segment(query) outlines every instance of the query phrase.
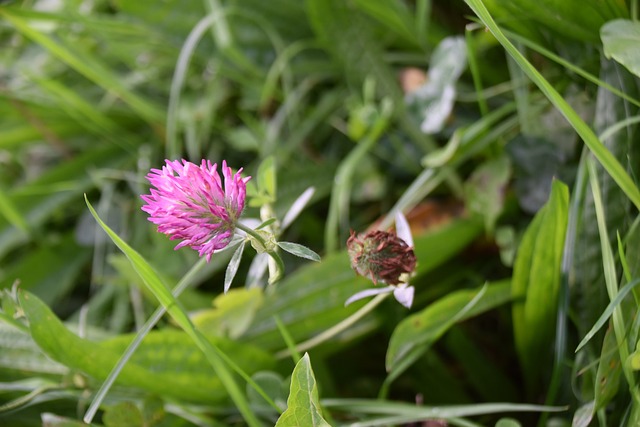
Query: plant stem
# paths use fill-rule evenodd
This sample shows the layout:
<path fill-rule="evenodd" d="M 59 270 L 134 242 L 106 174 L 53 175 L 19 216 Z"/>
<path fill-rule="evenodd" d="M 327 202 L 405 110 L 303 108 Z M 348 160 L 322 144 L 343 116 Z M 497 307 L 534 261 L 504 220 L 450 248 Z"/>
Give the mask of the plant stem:
<path fill-rule="evenodd" d="M 265 240 L 264 237 L 251 228 L 246 226 L 239 222 L 237 222 L 236 227 L 241 230 L 248 234 L 252 238 L 256 240 L 264 247 L 266 252 L 275 262 L 277 267 L 277 271 L 275 276 L 270 277 L 269 283 L 273 283 L 279 280 L 283 277 L 284 273 L 284 264 L 281 257 L 277 252 L 277 249 L 269 249 L 269 246 Z"/>
<path fill-rule="evenodd" d="M 318 345 L 326 341 L 344 331 L 353 325 L 380 304 L 391 293 L 387 293 L 383 294 L 380 294 L 347 318 L 332 327 L 310 339 L 301 343 L 296 346 L 295 351 L 300 352 L 305 351 Z M 291 355 L 290 350 L 286 349 L 275 354 L 276 359 L 281 359 Z"/>

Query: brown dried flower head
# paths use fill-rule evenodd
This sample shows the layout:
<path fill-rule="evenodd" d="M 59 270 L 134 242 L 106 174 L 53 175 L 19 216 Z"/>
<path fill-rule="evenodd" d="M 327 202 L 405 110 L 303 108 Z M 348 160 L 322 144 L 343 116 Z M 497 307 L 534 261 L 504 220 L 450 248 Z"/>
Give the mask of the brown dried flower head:
<path fill-rule="evenodd" d="M 353 230 L 347 242 L 348 251 L 351 261 L 352 268 L 359 274 L 370 278 L 374 284 L 381 282 L 391 285 L 397 285 L 402 282 L 401 278 L 402 274 L 409 274 L 414 271 L 416 264 L 416 258 L 412 247 L 394 233 L 376 230 L 368 232 L 361 236 L 357 236 Z"/>

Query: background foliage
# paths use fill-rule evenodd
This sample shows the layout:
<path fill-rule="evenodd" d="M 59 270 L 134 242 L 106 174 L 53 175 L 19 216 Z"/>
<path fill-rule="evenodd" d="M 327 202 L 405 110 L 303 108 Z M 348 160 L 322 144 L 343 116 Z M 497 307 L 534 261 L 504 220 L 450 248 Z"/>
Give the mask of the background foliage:
<path fill-rule="evenodd" d="M 640 30 L 636 0 L 474 0 L 447 2 L 388 0 L 191 0 L 187 1 L 27 0 L 0 4 L 0 319 L 0 425 L 74 425 L 85 421 L 104 426 L 255 425 L 403 425 L 437 419 L 454 426 L 640 425 L 638 292 L 640 240 L 638 221 Z M 167 159 L 226 161 L 252 176 L 246 219 L 278 218 L 271 228 L 285 241 L 303 243 L 323 256 L 318 264 L 283 254 L 288 275 L 276 285 L 266 285 L 264 259 L 245 250 L 232 291 L 223 295 L 225 269 L 234 251 L 221 252 L 205 265 L 188 248 L 179 251 L 146 220 L 139 196 L 148 190 L 144 175 Z M 397 211 L 405 212 L 413 230 L 418 267 L 413 280 L 417 296 L 409 312 L 391 299 L 343 306 L 347 298 L 371 285 L 351 270 L 344 245 L 350 229 L 389 228 Z M 95 395 L 131 342 L 161 303 L 171 312 L 141 341 L 101 403 Z M 331 328 L 367 313 L 336 335 Z M 186 287 L 176 303 L 168 288 Z M 310 197 L 299 217 L 300 198 Z"/>

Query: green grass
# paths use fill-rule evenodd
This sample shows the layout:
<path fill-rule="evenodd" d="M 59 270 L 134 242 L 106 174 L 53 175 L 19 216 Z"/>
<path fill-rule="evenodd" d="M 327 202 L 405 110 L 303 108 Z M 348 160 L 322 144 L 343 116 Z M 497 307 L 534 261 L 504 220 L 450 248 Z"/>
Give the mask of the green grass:
<path fill-rule="evenodd" d="M 640 421 L 638 288 L 640 266 L 639 187 L 640 50 L 632 40 L 639 31 L 637 0 L 538 2 L 531 0 L 469 0 L 451 3 L 422 0 L 311 0 L 73 1 L 13 0 L 0 6 L 0 96 L 0 425 L 33 426 L 56 420 L 52 425 L 149 426 L 298 426 L 401 426 L 437 418 L 458 426 L 585 426 L 637 425 Z M 254 236 L 205 262 L 189 247 L 174 251 L 175 243 L 157 232 L 141 208 L 149 169 L 162 167 L 165 158 L 226 162 L 252 176 L 242 228 Z M 397 211 L 405 213 L 411 226 L 418 263 L 410 284 L 416 289 L 412 309 L 404 309 L 389 293 L 343 306 L 349 297 L 374 285 L 351 269 L 345 242 L 350 232 L 392 228 Z M 437 130 L 424 133 L 421 126 L 427 120 Z M 408 72 L 420 81 L 409 89 Z"/>

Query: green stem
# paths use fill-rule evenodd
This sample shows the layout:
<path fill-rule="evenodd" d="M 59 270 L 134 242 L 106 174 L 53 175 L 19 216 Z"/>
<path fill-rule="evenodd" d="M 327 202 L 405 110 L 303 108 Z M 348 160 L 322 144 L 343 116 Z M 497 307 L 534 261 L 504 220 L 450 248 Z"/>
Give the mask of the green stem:
<path fill-rule="evenodd" d="M 265 248 L 267 254 L 276 262 L 277 272 L 275 276 L 270 278 L 269 282 L 272 283 L 276 282 L 282 278 L 284 274 L 284 264 L 281 257 L 277 252 L 277 249 L 269 249 L 269 246 L 263 237 L 257 232 L 251 228 L 246 226 L 239 222 L 236 225 L 237 228 L 243 231 L 256 240 Z"/>
<path fill-rule="evenodd" d="M 295 351 L 300 352 L 305 351 L 318 345 L 326 341 L 344 331 L 353 325 L 376 307 L 386 298 L 391 294 L 387 293 L 385 294 L 380 294 L 347 318 L 332 327 L 310 339 L 301 343 L 296 346 Z M 289 356 L 292 354 L 288 348 L 275 354 L 276 359 L 281 359 Z"/>

